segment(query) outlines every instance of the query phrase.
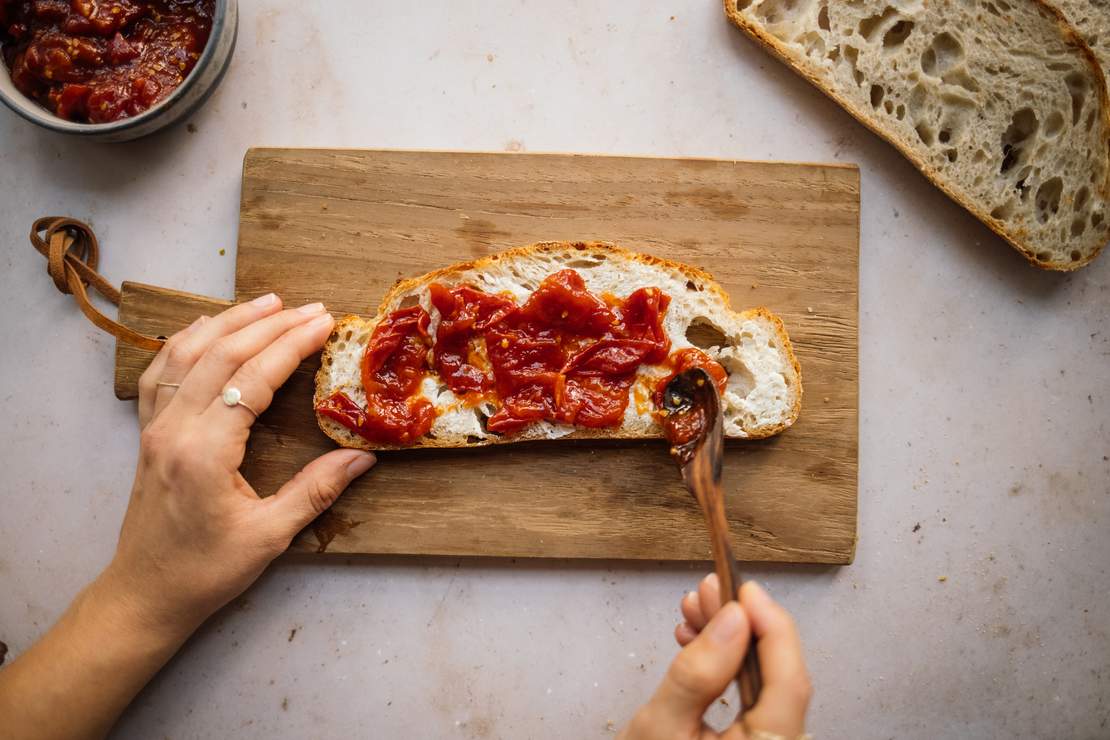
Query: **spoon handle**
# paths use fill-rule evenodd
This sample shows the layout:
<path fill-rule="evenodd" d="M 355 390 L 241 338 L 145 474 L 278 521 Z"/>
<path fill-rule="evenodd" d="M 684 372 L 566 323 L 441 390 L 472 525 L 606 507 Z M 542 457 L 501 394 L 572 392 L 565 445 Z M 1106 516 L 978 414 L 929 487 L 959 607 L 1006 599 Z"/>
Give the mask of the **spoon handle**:
<path fill-rule="evenodd" d="M 711 546 L 720 587 L 720 595 L 722 606 L 730 600 L 738 600 L 738 590 L 742 580 L 728 540 L 728 524 L 724 509 L 723 492 L 716 481 L 710 481 L 707 487 L 708 499 L 702 503 L 710 532 Z M 737 676 L 737 680 L 743 712 L 751 709 L 758 699 L 762 686 L 761 671 L 757 653 L 756 636 L 752 634 L 748 648 Z"/>

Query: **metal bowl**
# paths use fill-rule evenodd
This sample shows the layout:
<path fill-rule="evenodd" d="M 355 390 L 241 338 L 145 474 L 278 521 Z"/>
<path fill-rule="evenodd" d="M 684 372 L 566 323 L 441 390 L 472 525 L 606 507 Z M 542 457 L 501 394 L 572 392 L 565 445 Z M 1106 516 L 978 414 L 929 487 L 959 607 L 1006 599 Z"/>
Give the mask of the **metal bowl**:
<path fill-rule="evenodd" d="M 136 139 L 148 135 L 182 120 L 204 103 L 222 79 L 233 54 L 238 30 L 237 0 L 216 0 L 211 33 L 205 48 L 189 76 L 168 96 L 147 110 L 135 116 L 108 123 L 94 124 L 72 122 L 58 117 L 16 89 L 7 68 L 0 62 L 0 100 L 21 117 L 51 131 L 79 136 L 99 142 L 118 142 Z"/>

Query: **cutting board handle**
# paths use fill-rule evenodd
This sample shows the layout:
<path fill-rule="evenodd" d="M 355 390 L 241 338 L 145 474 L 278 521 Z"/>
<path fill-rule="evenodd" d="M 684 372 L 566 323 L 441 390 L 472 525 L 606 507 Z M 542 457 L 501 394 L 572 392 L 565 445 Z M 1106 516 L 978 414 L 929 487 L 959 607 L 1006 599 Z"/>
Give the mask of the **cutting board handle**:
<path fill-rule="evenodd" d="M 99 243 L 93 231 L 86 223 L 67 217 L 48 216 L 36 220 L 31 229 L 30 240 L 35 249 L 47 259 L 47 271 L 60 293 L 73 295 L 80 309 L 93 324 L 114 336 L 118 340 L 145 350 L 158 351 L 163 345 L 166 338 L 148 336 L 130 329 L 100 312 L 90 301 L 86 288 L 88 284 L 118 308 L 122 294 L 97 272 L 99 260 Z"/>

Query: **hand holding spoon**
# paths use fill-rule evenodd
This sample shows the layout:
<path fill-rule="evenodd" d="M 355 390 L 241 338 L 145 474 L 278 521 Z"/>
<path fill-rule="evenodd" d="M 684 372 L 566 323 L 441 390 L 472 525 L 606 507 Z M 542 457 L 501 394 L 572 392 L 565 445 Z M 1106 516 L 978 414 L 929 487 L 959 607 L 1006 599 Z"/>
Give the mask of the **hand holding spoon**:
<path fill-rule="evenodd" d="M 719 578 L 721 603 L 736 599 L 741 578 L 729 544 L 728 527 L 722 487 L 723 429 L 719 393 L 713 379 L 702 368 L 692 368 L 677 375 L 669 382 L 664 391 L 664 433 L 671 446 L 670 453 L 679 466 L 684 482 L 701 507 L 709 529 L 716 574 Z M 758 698 L 762 683 L 754 635 L 737 677 L 743 710 L 751 709 Z"/>

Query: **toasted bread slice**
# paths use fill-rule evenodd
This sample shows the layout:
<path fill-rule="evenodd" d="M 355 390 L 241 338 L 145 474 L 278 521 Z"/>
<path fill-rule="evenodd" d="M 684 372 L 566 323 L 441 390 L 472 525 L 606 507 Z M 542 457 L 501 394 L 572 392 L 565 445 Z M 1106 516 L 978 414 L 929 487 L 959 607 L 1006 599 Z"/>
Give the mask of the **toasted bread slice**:
<path fill-rule="evenodd" d="M 1073 270 L 1089 263 L 1110 239 L 1110 107 L 1105 80 L 1093 53 L 1057 9 L 1039 0 L 752 0 L 723 0 L 727 18 L 903 153 L 938 187 L 1008 241 L 1033 264 L 1046 269 Z"/>
<path fill-rule="evenodd" d="M 341 390 L 362 407 L 366 399 L 360 378 L 360 362 L 375 326 L 383 317 L 399 308 L 419 303 L 431 316 L 430 334 L 434 337 L 439 316 L 429 299 L 428 287 L 433 281 L 449 286 L 468 284 L 491 293 L 509 293 L 522 304 L 544 278 L 567 267 L 579 272 L 591 293 L 624 296 L 641 287 L 658 287 L 672 299 L 663 321 L 673 352 L 697 345 L 730 373 L 722 401 L 726 437 L 755 439 L 778 434 L 798 418 L 802 395 L 801 372 L 782 321 L 762 307 L 738 313 L 731 310 L 728 296 L 707 273 L 685 265 L 629 251 L 604 243 L 544 242 L 446 268 L 398 283 L 386 296 L 373 319 L 349 316 L 339 321 L 325 347 L 316 380 L 316 405 Z M 438 415 L 430 432 L 408 447 L 466 447 L 545 439 L 603 438 L 618 439 L 656 438 L 662 436 L 648 390 L 668 373 L 662 366 L 641 366 L 622 425 L 606 429 L 585 429 L 541 420 L 516 433 L 501 435 L 487 431 L 483 422 L 495 409 L 489 404 L 471 408 L 461 402 L 434 374 L 425 379 L 421 392 L 435 405 Z M 336 422 L 317 413 L 320 429 L 342 446 L 366 449 L 391 449 L 389 445 L 373 444 Z"/>

